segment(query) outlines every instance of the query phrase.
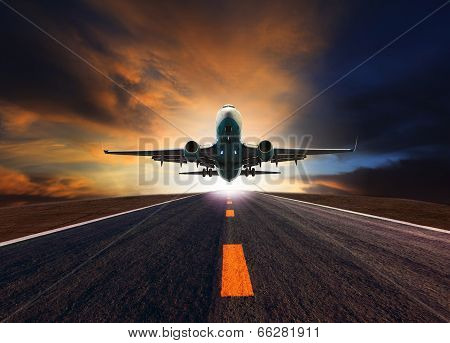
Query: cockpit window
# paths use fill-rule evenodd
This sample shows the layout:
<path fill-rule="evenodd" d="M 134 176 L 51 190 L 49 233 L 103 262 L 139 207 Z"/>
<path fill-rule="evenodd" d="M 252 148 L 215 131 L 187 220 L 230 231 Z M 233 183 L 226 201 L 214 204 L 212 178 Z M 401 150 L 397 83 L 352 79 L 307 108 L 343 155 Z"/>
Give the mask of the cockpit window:
<path fill-rule="evenodd" d="M 232 107 L 230 108 L 234 108 L 236 107 L 230 104 L 227 104 L 225 105 L 221 108 Z"/>

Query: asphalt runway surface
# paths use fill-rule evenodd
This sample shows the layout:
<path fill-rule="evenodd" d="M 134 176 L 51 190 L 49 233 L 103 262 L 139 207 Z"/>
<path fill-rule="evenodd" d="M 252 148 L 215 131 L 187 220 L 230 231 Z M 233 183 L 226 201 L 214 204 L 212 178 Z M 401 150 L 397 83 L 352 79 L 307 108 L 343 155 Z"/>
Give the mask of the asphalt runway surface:
<path fill-rule="evenodd" d="M 231 194 L 231 204 L 227 204 L 226 193 L 207 193 L 13 244 L 0 247 L 0 320 L 8 322 L 360 322 L 448 322 L 450 317 L 449 298 L 450 234 L 352 214 L 257 193 Z M 241 244 L 253 292 L 252 296 L 221 296 L 223 245 Z M 234 209 L 234 217 L 224 217 L 227 209 Z"/>

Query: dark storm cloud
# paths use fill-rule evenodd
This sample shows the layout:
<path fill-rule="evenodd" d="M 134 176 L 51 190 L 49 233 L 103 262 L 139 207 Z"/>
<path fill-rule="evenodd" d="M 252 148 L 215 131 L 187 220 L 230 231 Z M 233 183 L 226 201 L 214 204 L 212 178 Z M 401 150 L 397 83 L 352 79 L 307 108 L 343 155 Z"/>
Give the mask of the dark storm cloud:
<path fill-rule="evenodd" d="M 290 124 L 301 132 L 314 135 L 314 142 L 322 145 L 343 144 L 356 135 L 360 136 L 360 149 L 366 153 L 388 153 L 403 150 L 413 150 L 419 147 L 433 145 L 439 148 L 450 144 L 444 129 L 450 125 L 449 85 L 450 35 L 443 34 L 450 18 L 450 6 L 447 6 L 359 68 L 304 109 Z M 315 80 L 317 93 L 336 80 L 421 19 L 442 4 L 442 1 L 398 1 L 389 3 L 379 2 L 366 3 L 353 1 L 330 46 L 306 72 L 309 78 Z"/>
<path fill-rule="evenodd" d="M 404 198 L 450 204 L 450 167 L 450 160 L 443 157 L 429 158 L 402 160 L 376 168 L 359 168 L 351 172 L 334 175 L 327 175 L 314 178 L 314 181 L 319 188 L 313 188 L 312 191 L 324 193 L 340 193 L 344 192 L 364 195 L 381 196 Z"/>
<path fill-rule="evenodd" d="M 449 85 L 450 75 L 449 61 L 449 54 L 431 65 L 426 65 L 420 70 L 400 80 L 385 83 L 377 87 L 362 89 L 356 94 L 344 94 L 334 100 L 334 109 L 326 109 L 322 113 L 319 109 L 304 120 L 302 128 L 306 131 L 317 132 L 316 136 L 322 144 L 333 144 L 333 140 L 344 141 L 350 137 L 358 135 L 360 139 L 359 152 L 370 154 L 390 153 L 403 151 L 413 155 L 422 153 L 422 148 L 432 146 L 435 154 L 448 153 L 450 146 L 450 137 L 447 132 L 450 125 L 450 89 Z M 322 134 L 317 130 L 323 126 Z M 424 151 L 429 154 L 428 148 Z"/>
<path fill-rule="evenodd" d="M 450 54 L 440 61 L 436 61 L 433 65 L 426 65 L 415 74 L 401 80 L 381 86 L 341 100 L 337 108 L 338 112 L 343 113 L 342 124 L 363 137 L 364 151 L 372 153 L 382 153 L 433 145 L 437 148 L 450 148 L 450 138 L 447 131 L 450 126 L 450 88 L 448 83 L 450 79 L 450 69 L 448 63 Z"/>
<path fill-rule="evenodd" d="M 351 172 L 318 178 L 318 186 L 310 191 L 325 192 L 341 192 L 410 198 L 440 202 L 450 202 L 448 177 L 450 156 L 450 136 L 448 132 L 450 125 L 450 66 L 450 36 L 443 33 L 450 17 L 450 8 L 446 8 L 406 35 L 397 42 L 354 72 L 307 107 L 292 121 L 290 130 L 313 135 L 313 146 L 332 146 L 349 144 L 352 138 L 359 135 L 358 155 L 339 155 L 339 160 L 344 161 L 356 159 L 372 168 L 357 168 Z M 317 91 L 324 88 L 440 5 L 441 1 L 419 2 L 405 2 L 399 1 L 386 4 L 375 2 L 369 4 L 355 3 L 339 30 L 327 52 L 322 55 L 319 63 L 312 65 L 308 77 L 316 80 Z M 390 156 L 384 161 L 380 160 L 377 156 Z"/>
<path fill-rule="evenodd" d="M 89 67 L 86 63 L 66 50 L 13 12 L 1 4 L 0 17 L 3 50 L 0 56 L 0 102 L 17 106 L 24 110 L 39 114 L 42 120 L 46 120 L 48 115 L 63 117 L 65 122 L 73 118 L 74 123 L 78 121 L 93 122 L 107 127 L 128 128 L 138 131 L 151 119 L 152 115 L 148 108 L 130 107 L 130 96 L 109 80 Z M 114 55 L 112 42 L 102 39 L 102 35 L 119 40 L 133 40 L 132 34 L 122 25 L 106 13 L 102 13 L 85 2 L 73 1 L 58 2 L 48 1 L 30 2 L 20 1 L 14 3 L 14 7 L 75 52 L 132 92 L 143 88 L 144 86 L 125 79 L 104 68 L 103 64 L 110 65 L 114 61 L 120 63 L 120 56 Z M 140 120 L 123 120 L 124 112 L 131 118 L 136 115 Z"/>
<path fill-rule="evenodd" d="M 2 5 L 0 13 L 0 22 L 2 22 L 2 52 L 0 56 L 0 71 L 2 79 L 0 83 L 0 99 L 6 101 L 17 104 L 27 109 L 51 112 L 74 113 L 95 120 L 101 120 L 112 119 L 111 115 L 100 107 L 90 91 L 88 84 L 94 85 L 103 82 L 100 77 L 93 75 L 91 71 L 78 60 L 45 36 L 31 25 Z M 22 11 L 38 21 L 42 21 L 42 15 L 43 9 L 32 11 L 28 7 Z M 32 8 L 32 4 L 27 4 Z"/>

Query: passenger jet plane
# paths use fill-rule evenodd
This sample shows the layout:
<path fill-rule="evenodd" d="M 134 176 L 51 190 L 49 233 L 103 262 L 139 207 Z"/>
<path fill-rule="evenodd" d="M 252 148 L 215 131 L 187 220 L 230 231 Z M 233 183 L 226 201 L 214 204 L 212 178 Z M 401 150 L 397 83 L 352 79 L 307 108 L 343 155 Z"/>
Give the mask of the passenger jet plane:
<path fill-rule="evenodd" d="M 248 177 L 263 174 L 280 174 L 280 172 L 255 170 L 254 166 L 261 166 L 262 162 L 268 162 L 275 163 L 277 167 L 279 162 L 294 161 L 297 165 L 297 161 L 305 158 L 309 155 L 329 154 L 349 152 L 355 152 L 357 141 L 353 148 L 348 149 L 274 148 L 270 141 L 264 140 L 257 145 L 250 145 L 242 142 L 241 138 L 242 120 L 240 112 L 233 105 L 227 104 L 218 111 L 216 122 L 216 143 L 208 146 L 200 146 L 196 141 L 188 141 L 184 148 L 167 150 L 137 150 L 119 151 L 103 150 L 107 154 L 146 156 L 151 156 L 153 160 L 161 162 L 175 162 L 181 165 L 191 162 L 204 167 L 201 171 L 183 172 L 179 174 L 192 174 L 212 177 L 214 175 L 219 175 L 229 182 L 241 175 Z"/>

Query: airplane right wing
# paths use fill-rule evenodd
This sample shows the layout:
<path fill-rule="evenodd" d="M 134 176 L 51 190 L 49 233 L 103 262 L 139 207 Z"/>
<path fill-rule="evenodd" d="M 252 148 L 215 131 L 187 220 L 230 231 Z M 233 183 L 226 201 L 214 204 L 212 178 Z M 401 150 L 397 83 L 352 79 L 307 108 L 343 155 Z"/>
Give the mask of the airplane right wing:
<path fill-rule="evenodd" d="M 125 155 L 140 156 L 144 156 L 151 157 L 154 161 L 159 161 L 162 166 L 163 162 L 168 162 L 179 163 L 180 165 L 185 164 L 189 162 L 184 155 L 184 149 L 167 149 L 163 150 L 104 150 L 104 154 Z M 200 147 L 197 160 L 193 162 L 206 167 L 213 168 L 215 164 L 214 155 L 214 150 L 212 145 L 207 147 Z"/>
<path fill-rule="evenodd" d="M 104 150 L 104 154 L 124 155 L 141 156 L 145 156 L 152 157 L 153 160 L 161 162 L 161 166 L 165 162 L 173 162 L 182 164 L 187 162 L 186 158 L 185 158 L 183 153 L 183 149 L 173 149 L 169 150 Z"/>
<path fill-rule="evenodd" d="M 218 174 L 217 170 L 209 170 L 211 171 L 201 170 L 203 171 L 199 171 L 183 172 L 179 172 L 179 174 L 184 175 L 202 175 L 204 176 L 209 175 L 210 172 L 212 174 L 209 176 L 217 176 Z"/>
<path fill-rule="evenodd" d="M 105 155 L 106 154 L 127 155 L 140 156 L 163 156 L 161 155 L 176 157 L 183 156 L 183 149 L 173 149 L 171 150 L 104 150 Z"/>

